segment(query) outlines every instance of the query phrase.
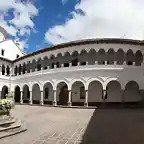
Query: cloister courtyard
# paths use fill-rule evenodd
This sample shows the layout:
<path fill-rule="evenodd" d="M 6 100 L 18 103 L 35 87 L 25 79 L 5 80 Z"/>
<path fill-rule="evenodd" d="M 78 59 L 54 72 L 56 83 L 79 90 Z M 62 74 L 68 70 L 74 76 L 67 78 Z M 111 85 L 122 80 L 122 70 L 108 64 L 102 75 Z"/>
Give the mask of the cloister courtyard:
<path fill-rule="evenodd" d="M 144 109 L 121 109 L 89 109 L 67 108 L 53 107 L 37 106 L 21 105 L 17 105 L 12 111 L 13 115 L 25 121 L 26 126 L 28 130 L 26 132 L 6 138 L 0 140 L 0 144 L 10 144 L 8 143 L 15 144 L 80 144 L 84 143 L 89 144 L 144 144 Z"/>

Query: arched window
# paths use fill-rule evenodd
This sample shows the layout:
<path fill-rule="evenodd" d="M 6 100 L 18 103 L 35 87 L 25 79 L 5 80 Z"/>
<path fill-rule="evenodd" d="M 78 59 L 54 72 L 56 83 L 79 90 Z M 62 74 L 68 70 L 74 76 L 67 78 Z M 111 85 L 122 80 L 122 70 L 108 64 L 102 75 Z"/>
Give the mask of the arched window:
<path fill-rule="evenodd" d="M 72 62 L 71 60 L 72 66 L 77 66 L 78 64 L 78 57 L 79 55 L 77 51 L 74 51 L 72 54 Z"/>
<path fill-rule="evenodd" d="M 5 67 L 6 66 L 2 65 L 2 75 L 5 75 Z"/>
<path fill-rule="evenodd" d="M 19 75 L 21 75 L 22 68 L 21 67 L 21 63 L 19 66 Z"/>
<path fill-rule="evenodd" d="M 17 66 L 15 66 L 14 71 L 15 77 L 17 74 L 18 70 Z"/>
<path fill-rule="evenodd" d="M 41 58 L 39 58 L 37 62 L 37 70 L 40 71 L 41 69 Z"/>
<path fill-rule="evenodd" d="M 24 75 L 26 71 L 26 64 L 24 63 L 22 67 L 22 71 Z"/>
<path fill-rule="evenodd" d="M 9 66 L 7 66 L 6 71 L 7 75 L 10 75 L 10 70 Z"/>

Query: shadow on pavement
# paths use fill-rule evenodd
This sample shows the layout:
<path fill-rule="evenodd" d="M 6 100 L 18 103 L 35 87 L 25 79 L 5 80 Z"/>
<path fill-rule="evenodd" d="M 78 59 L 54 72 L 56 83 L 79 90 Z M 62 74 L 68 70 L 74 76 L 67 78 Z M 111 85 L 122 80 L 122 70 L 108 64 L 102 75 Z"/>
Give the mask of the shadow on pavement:
<path fill-rule="evenodd" d="M 96 109 L 93 114 L 89 122 L 82 138 L 82 144 L 84 143 L 85 144 L 144 144 L 144 109 L 134 109 L 128 108 L 130 109 Z"/>

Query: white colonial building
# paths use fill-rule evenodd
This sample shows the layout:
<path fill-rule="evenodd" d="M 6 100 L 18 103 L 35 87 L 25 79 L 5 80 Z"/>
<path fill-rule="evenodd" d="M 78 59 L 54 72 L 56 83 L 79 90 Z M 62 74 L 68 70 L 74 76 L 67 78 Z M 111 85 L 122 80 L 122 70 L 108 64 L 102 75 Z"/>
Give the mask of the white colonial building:
<path fill-rule="evenodd" d="M 115 39 L 111 38 L 97 39 L 90 39 L 66 43 L 39 50 L 25 55 L 15 44 L 12 40 L 6 40 L 6 32 L 1 27 L 1 36 L 0 49 L 1 53 L 0 60 L 1 71 L 0 78 L 0 82 L 1 98 L 3 98 L 8 91 L 13 91 L 16 102 L 32 104 L 51 105 L 85 106 L 96 106 L 104 102 L 107 103 L 130 103 L 143 104 L 144 100 L 144 64 L 143 60 L 144 52 L 144 42 L 142 41 L 127 39 Z"/>

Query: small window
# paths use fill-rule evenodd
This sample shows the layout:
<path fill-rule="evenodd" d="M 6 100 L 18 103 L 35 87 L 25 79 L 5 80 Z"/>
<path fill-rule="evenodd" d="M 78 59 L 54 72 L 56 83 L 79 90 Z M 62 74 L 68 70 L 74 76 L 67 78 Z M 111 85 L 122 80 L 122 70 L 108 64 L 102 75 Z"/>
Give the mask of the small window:
<path fill-rule="evenodd" d="M 16 58 L 19 58 L 19 55 L 17 53 Z"/>
<path fill-rule="evenodd" d="M 4 56 L 4 51 L 5 50 L 1 49 L 1 55 Z"/>

